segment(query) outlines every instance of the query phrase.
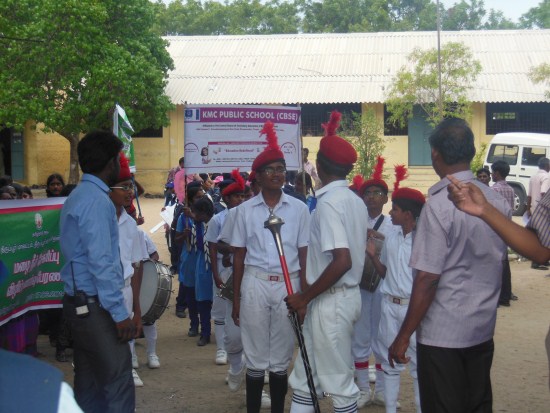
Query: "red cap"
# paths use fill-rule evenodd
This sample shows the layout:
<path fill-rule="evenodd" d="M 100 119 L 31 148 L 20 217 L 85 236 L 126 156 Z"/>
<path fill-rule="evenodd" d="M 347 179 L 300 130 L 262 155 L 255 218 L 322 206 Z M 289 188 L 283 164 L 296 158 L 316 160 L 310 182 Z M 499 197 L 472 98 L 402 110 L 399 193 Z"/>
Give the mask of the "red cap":
<path fill-rule="evenodd" d="M 249 175 L 248 181 L 251 182 L 255 181 L 256 179 L 256 173 L 253 169 Z"/>
<path fill-rule="evenodd" d="M 252 165 L 252 171 L 257 171 L 263 167 L 272 163 L 279 161 L 285 163 L 284 155 L 280 149 L 278 143 L 278 139 L 272 122 L 266 121 L 263 128 L 260 132 L 260 135 L 266 134 L 267 140 L 267 145 L 263 152 L 262 152 L 257 156 Z"/>
<path fill-rule="evenodd" d="M 395 174 L 396 180 L 394 184 L 394 190 L 392 196 L 392 201 L 399 199 L 407 199 L 418 203 L 422 205 L 425 203 L 425 198 L 423 194 L 419 191 L 411 188 L 399 188 L 400 182 L 408 177 L 406 167 L 403 165 L 395 165 Z"/>
<path fill-rule="evenodd" d="M 126 157 L 123 152 L 121 152 L 119 157 L 120 167 L 120 171 L 119 173 L 117 182 L 122 182 L 131 179 L 132 175 L 130 171 L 129 165 L 129 161 Z"/>
<path fill-rule="evenodd" d="M 376 186 L 384 189 L 387 194 L 388 190 L 388 186 L 382 178 L 383 168 L 385 159 L 379 155 L 378 155 L 376 164 L 372 175 L 370 179 L 363 182 L 359 191 L 360 195 L 363 196 L 366 189 L 371 186 Z"/>
<path fill-rule="evenodd" d="M 335 164 L 343 166 L 352 166 L 357 160 L 357 153 L 353 146 L 346 140 L 336 135 L 336 131 L 340 125 L 341 113 L 335 110 L 331 112 L 330 121 L 321 125 L 325 130 L 325 136 L 321 139 L 319 151 L 325 158 Z"/>
<path fill-rule="evenodd" d="M 239 169 L 236 169 L 231 172 L 232 177 L 235 182 L 234 182 L 226 187 L 222 192 L 222 196 L 228 196 L 235 193 L 244 193 L 245 187 L 245 182 L 243 178 L 239 173 Z"/>

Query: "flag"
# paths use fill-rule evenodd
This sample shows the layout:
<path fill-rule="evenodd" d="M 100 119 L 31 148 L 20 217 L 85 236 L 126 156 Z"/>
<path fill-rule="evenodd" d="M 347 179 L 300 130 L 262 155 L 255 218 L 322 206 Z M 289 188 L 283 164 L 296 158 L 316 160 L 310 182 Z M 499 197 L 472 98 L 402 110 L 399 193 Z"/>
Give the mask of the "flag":
<path fill-rule="evenodd" d="M 136 173 L 135 161 L 134 148 L 132 139 L 131 135 L 134 131 L 130 123 L 124 110 L 120 105 L 116 104 L 113 116 L 113 132 L 123 143 L 123 151 L 129 161 L 130 169 L 132 173 Z"/>

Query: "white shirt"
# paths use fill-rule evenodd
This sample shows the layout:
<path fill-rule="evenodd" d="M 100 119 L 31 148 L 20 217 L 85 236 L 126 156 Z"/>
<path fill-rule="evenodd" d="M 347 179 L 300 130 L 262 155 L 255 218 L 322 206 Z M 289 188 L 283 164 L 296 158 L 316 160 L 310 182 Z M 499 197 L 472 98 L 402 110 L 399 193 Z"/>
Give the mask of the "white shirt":
<path fill-rule="evenodd" d="M 143 239 L 144 243 L 141 247 L 145 246 L 144 254 L 148 259 L 152 253 L 158 252 L 156 246 L 148 234 L 140 228 L 138 226 L 138 229 L 143 236 L 144 240 Z"/>
<path fill-rule="evenodd" d="M 400 231 L 400 227 L 393 224 L 390 216 L 385 215 L 383 220 L 378 230 L 377 231 L 381 233 L 386 237 L 387 237 L 393 233 Z M 378 219 L 384 214 L 381 214 L 374 218 L 370 218 L 370 216 L 367 216 L 368 222 L 368 228 L 371 229 L 375 226 Z"/>
<path fill-rule="evenodd" d="M 384 243 L 379 260 L 387 267 L 386 275 L 380 289 L 380 293 L 402 298 L 409 298 L 411 294 L 413 281 L 413 270 L 409 265 L 412 247 L 412 232 L 403 237 L 402 229 L 388 235 Z"/>
<path fill-rule="evenodd" d="M 313 284 L 320 276 L 333 259 L 332 250 L 342 248 L 349 249 L 352 261 L 352 268 L 343 275 L 334 285 L 352 287 L 359 285 L 363 270 L 365 258 L 365 249 L 367 238 L 367 208 L 359 197 L 348 189 L 348 183 L 344 180 L 338 180 L 322 187 L 317 193 L 317 205 L 311 216 L 311 222 L 310 245 L 308 249 L 306 277 L 308 284 Z"/>
<path fill-rule="evenodd" d="M 233 234 L 233 230 L 238 212 L 240 206 L 239 206 L 228 210 L 227 210 L 223 225 L 221 228 L 219 235 L 216 242 L 221 241 L 231 245 L 231 239 Z"/>
<path fill-rule="evenodd" d="M 132 264 L 140 262 L 145 259 L 148 259 L 148 256 L 144 257 L 144 250 L 142 244 L 143 237 L 139 235 L 139 231 L 135 221 L 122 207 L 122 212 L 118 220 L 119 234 L 119 245 L 120 257 L 123 268 L 124 279 L 127 279 L 133 275 L 134 271 Z"/>
<path fill-rule="evenodd" d="M 528 194 L 531 198 L 531 211 L 534 211 L 540 200 L 542 194 L 547 192 L 550 188 L 550 174 L 543 169 L 539 169 L 537 173 L 531 177 L 529 183 Z"/>
<path fill-rule="evenodd" d="M 205 240 L 210 243 L 217 243 L 220 233 L 225 221 L 225 219 L 229 211 L 228 209 L 224 209 L 213 217 L 208 224 L 208 230 L 205 236 Z M 222 261 L 223 257 L 223 254 L 217 253 L 218 273 L 223 267 Z"/>
<path fill-rule="evenodd" d="M 278 253 L 273 236 L 270 230 L 264 228 L 264 222 L 268 219 L 270 212 L 261 192 L 257 196 L 240 205 L 234 225 L 233 235 L 231 239 L 231 245 L 235 247 L 246 247 L 245 265 L 257 266 L 267 272 L 281 274 L 282 272 Z M 274 209 L 274 214 L 283 219 L 285 223 L 281 228 L 281 238 L 289 272 L 295 272 L 300 270 L 298 255 L 298 248 L 308 246 L 310 223 L 310 217 L 308 207 L 301 201 L 287 195 L 281 191 L 281 197 Z"/>

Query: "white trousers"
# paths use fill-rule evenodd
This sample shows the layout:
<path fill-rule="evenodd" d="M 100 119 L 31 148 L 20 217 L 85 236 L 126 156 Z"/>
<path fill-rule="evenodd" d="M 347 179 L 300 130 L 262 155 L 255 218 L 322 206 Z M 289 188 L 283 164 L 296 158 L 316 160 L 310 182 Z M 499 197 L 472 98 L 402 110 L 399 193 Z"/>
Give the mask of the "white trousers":
<path fill-rule="evenodd" d="M 332 397 L 335 408 L 349 406 L 356 402 L 359 396 L 359 388 L 355 385 L 353 376 L 354 366 L 351 349 L 354 324 L 360 316 L 361 308 L 361 301 L 359 287 L 348 289 L 341 289 L 332 293 L 325 292 L 310 302 L 304 324 L 303 332 L 317 394 L 321 395 L 323 391 L 329 393 Z M 309 398 L 309 390 L 302 358 L 299 354 L 294 364 L 294 368 L 289 379 L 289 384 L 297 394 Z"/>
<path fill-rule="evenodd" d="M 240 318 L 241 335 L 247 369 L 277 372 L 287 370 L 293 356 L 295 337 L 288 315 L 288 311 L 284 298 L 288 295 L 284 282 L 263 280 L 251 275 L 253 271 L 246 266 L 241 285 Z M 294 291 L 299 291 L 299 278 L 293 278 L 292 283 Z"/>

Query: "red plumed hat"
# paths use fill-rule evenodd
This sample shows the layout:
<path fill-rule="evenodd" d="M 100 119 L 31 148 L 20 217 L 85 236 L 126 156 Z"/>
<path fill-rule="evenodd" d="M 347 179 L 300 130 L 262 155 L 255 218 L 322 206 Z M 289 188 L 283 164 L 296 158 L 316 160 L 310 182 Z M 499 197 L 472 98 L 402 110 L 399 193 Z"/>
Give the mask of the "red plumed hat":
<path fill-rule="evenodd" d="M 387 195 L 388 190 L 388 186 L 382 178 L 384 164 L 386 160 L 382 156 L 378 155 L 376 164 L 373 172 L 370 179 L 366 180 L 362 185 L 359 192 L 362 197 L 366 189 L 371 186 L 376 186 L 384 189 Z"/>
<path fill-rule="evenodd" d="M 267 140 L 267 145 L 263 152 L 262 152 L 257 156 L 252 165 L 252 171 L 259 171 L 261 168 L 274 162 L 281 162 L 285 163 L 284 155 L 280 149 L 278 143 L 278 139 L 274 128 L 274 124 L 270 121 L 266 121 L 263 128 L 260 132 L 260 135 L 266 134 Z"/>
<path fill-rule="evenodd" d="M 358 174 L 359 175 L 355 175 L 352 181 L 352 183 L 349 187 L 349 189 L 355 192 L 358 192 L 360 189 L 364 181 L 364 179 L 362 175 Z"/>
<path fill-rule="evenodd" d="M 120 152 L 119 160 L 120 166 L 120 171 L 119 173 L 117 182 L 122 182 L 131 179 L 132 175 L 130 171 L 129 162 L 129 161 L 126 157 L 123 152 Z"/>
<path fill-rule="evenodd" d="M 357 160 L 357 152 L 349 142 L 335 134 L 340 125 L 341 113 L 335 110 L 331 112 L 329 123 L 323 123 L 322 126 L 325 130 L 325 134 L 320 143 L 319 153 L 325 158 L 336 165 L 348 167 L 354 164 Z"/>
<path fill-rule="evenodd" d="M 244 178 L 240 175 L 239 170 L 240 169 L 236 169 L 231 172 L 232 177 L 235 182 L 234 182 L 226 187 L 222 192 L 222 196 L 228 196 L 235 193 L 244 193 L 245 187 L 245 183 Z"/>
<path fill-rule="evenodd" d="M 406 167 L 403 165 L 395 165 L 395 175 L 396 179 L 394 185 L 394 190 L 392 196 L 392 201 L 399 199 L 407 199 L 418 203 L 422 205 L 425 203 L 425 198 L 423 194 L 419 191 L 411 188 L 399 188 L 400 182 L 408 177 Z"/>

